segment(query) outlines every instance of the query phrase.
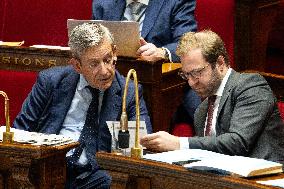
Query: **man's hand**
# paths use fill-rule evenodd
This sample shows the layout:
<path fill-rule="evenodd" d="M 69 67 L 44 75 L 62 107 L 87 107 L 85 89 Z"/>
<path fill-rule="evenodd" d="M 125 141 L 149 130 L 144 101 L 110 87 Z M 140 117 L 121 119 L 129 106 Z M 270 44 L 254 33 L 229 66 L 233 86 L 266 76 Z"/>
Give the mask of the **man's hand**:
<path fill-rule="evenodd" d="M 164 131 L 160 131 L 152 134 L 149 134 L 145 136 L 140 139 L 140 144 L 150 150 L 156 151 L 158 152 L 167 151 L 176 150 L 180 149 L 180 146 L 179 137 L 172 135 Z"/>
<path fill-rule="evenodd" d="M 142 38 L 140 38 L 140 43 L 141 47 L 137 50 L 137 54 L 141 56 L 140 58 L 143 60 L 150 61 L 157 61 L 165 58 L 165 51 L 161 48 L 157 48 L 154 44 L 150 43 L 148 43 Z"/>

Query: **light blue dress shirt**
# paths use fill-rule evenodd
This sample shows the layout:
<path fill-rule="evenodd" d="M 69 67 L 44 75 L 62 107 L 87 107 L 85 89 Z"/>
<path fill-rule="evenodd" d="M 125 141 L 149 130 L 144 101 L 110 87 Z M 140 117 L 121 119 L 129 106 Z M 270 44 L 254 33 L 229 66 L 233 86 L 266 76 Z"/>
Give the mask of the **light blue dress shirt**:
<path fill-rule="evenodd" d="M 80 74 L 80 76 L 73 99 L 71 103 L 71 105 L 68 111 L 59 134 L 62 135 L 67 136 L 71 138 L 75 141 L 78 141 L 84 125 L 86 117 L 87 111 L 92 99 L 92 95 L 88 88 L 85 88 L 89 85 L 88 83 L 85 79 L 83 75 Z M 79 159 L 79 163 L 84 164 L 88 163 L 86 156 L 84 148 L 83 151 Z M 100 91 L 99 100 L 99 105 L 98 110 L 100 115 L 100 113 L 104 92 Z M 71 149 L 65 156 L 69 156 L 73 154 L 75 149 Z M 98 118 L 99 120 L 99 115 Z"/>

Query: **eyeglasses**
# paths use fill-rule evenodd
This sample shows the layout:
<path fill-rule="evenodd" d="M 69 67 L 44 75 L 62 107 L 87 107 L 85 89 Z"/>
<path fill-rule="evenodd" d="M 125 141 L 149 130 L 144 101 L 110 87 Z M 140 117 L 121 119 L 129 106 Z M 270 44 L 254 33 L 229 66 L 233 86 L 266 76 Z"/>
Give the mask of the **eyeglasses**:
<path fill-rule="evenodd" d="M 116 59 L 112 56 L 110 57 L 109 57 L 104 60 L 99 62 L 97 61 L 93 62 L 88 65 L 90 69 L 94 70 L 98 68 L 101 63 L 101 62 L 106 66 L 114 66 L 116 63 Z"/>
<path fill-rule="evenodd" d="M 200 79 L 201 76 L 203 72 L 210 64 L 206 64 L 208 65 L 201 67 L 203 68 L 196 69 L 189 72 L 184 72 L 180 70 L 178 73 L 178 74 L 181 78 L 185 80 L 194 79 Z"/>

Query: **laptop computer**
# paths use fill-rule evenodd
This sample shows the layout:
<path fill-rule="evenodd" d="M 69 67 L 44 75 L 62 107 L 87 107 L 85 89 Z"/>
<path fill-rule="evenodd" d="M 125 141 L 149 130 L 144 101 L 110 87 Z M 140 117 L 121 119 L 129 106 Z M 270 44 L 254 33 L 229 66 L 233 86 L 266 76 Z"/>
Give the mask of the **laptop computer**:
<path fill-rule="evenodd" d="M 119 56 L 132 57 L 137 58 L 136 52 L 140 46 L 139 38 L 140 40 L 139 24 L 138 22 L 130 21 L 115 21 L 93 20 L 82 20 L 69 19 L 67 20 L 68 36 L 69 36 L 72 29 L 78 25 L 85 23 L 89 23 L 89 22 L 102 24 L 104 26 L 108 28 L 113 35 L 114 37 L 115 44 L 117 45 L 118 55 Z"/>

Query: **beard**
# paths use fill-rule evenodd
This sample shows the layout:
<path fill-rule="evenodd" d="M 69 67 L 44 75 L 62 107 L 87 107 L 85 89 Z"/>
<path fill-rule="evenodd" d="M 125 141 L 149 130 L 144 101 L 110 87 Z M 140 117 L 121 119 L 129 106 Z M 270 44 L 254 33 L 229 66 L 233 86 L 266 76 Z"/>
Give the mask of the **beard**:
<path fill-rule="evenodd" d="M 211 79 L 209 81 L 207 85 L 207 86 L 204 91 L 200 92 L 200 94 L 199 94 L 202 99 L 204 99 L 215 94 L 220 86 L 223 78 L 222 78 L 220 74 L 218 73 L 216 68 L 215 67 L 212 71 Z"/>

